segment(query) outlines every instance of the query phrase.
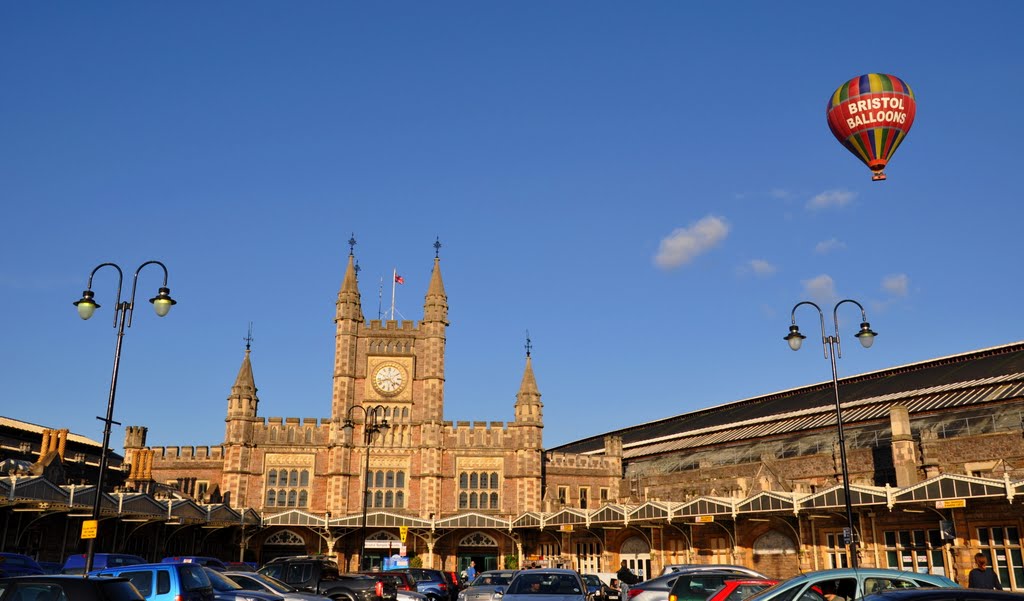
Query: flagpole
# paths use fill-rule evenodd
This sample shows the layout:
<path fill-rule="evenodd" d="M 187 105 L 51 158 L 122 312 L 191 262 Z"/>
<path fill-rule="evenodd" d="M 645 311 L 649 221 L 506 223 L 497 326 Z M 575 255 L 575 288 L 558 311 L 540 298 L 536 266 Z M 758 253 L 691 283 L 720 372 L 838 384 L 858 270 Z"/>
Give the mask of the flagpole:
<path fill-rule="evenodd" d="M 390 320 L 394 320 L 395 302 L 395 290 L 397 278 L 397 268 L 393 269 L 392 286 L 391 312 Z"/>
<path fill-rule="evenodd" d="M 378 301 L 378 320 L 382 319 L 382 306 L 383 284 L 383 276 L 380 276 L 379 288 Z"/>

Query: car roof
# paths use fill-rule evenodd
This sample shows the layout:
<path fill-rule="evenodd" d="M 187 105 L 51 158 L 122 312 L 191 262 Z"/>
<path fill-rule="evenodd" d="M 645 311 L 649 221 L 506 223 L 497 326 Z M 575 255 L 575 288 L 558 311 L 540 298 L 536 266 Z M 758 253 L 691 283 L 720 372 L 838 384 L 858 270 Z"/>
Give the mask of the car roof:
<path fill-rule="evenodd" d="M 1006 600 L 1008 601 L 1021 598 L 1019 593 L 1007 591 L 939 587 L 937 588 L 900 589 L 887 590 L 865 596 L 863 600 L 880 601 L 895 601 L 899 599 L 930 600 L 935 600 L 955 598 L 967 598 L 972 600 L 981 599 Z"/>

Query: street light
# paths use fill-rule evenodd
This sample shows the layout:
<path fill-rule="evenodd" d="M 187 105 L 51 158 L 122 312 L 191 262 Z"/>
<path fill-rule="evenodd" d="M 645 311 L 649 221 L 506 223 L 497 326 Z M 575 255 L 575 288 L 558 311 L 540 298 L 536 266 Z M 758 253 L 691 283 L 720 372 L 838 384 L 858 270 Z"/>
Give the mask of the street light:
<path fill-rule="evenodd" d="M 842 415 L 837 374 L 836 357 L 841 358 L 841 349 L 837 311 L 842 304 L 851 303 L 860 308 L 862 319 L 859 332 L 855 335 L 864 348 L 870 348 L 877 334 L 871 329 L 866 317 L 866 312 L 860 303 L 850 298 L 837 302 L 833 310 L 834 324 L 834 335 L 826 336 L 824 313 L 818 305 L 809 301 L 802 301 L 794 306 L 791 313 L 791 324 L 788 335 L 784 337 L 792 350 L 796 351 L 800 349 L 805 336 L 801 334 L 795 320 L 795 311 L 802 305 L 812 305 L 819 313 L 824 354 L 826 358 L 831 358 L 832 377 L 834 389 L 844 497 L 849 536 L 846 541 L 851 567 L 856 568 L 858 564 L 847 459 Z"/>
<path fill-rule="evenodd" d="M 113 324 L 118 328 L 111 381 L 105 418 L 96 417 L 105 423 L 104 428 L 92 515 L 93 520 L 99 521 L 103 483 L 106 469 L 111 425 L 120 423 L 113 420 L 113 414 L 122 342 L 127 320 L 127 327 L 131 327 L 138 276 L 142 269 L 151 264 L 158 265 L 164 272 L 163 284 L 158 290 L 157 295 L 149 300 L 158 316 L 165 317 L 176 301 L 171 298 L 167 283 L 168 275 L 167 268 L 159 261 L 151 260 L 140 265 L 134 275 L 130 299 L 126 301 L 121 300 L 123 273 L 120 267 L 113 263 L 102 263 L 93 269 L 88 280 L 87 288 L 83 293 L 81 299 L 73 303 L 76 307 L 79 315 L 84 320 L 89 319 L 100 306 L 94 299 L 92 284 L 95 274 L 103 267 L 110 266 L 118 271 L 118 282 Z M 95 552 L 95 538 L 90 538 L 88 544 L 85 573 L 92 570 Z"/>
<path fill-rule="evenodd" d="M 361 544 L 359 552 L 359 560 L 360 566 L 364 566 L 366 535 L 367 509 L 370 502 L 369 479 L 369 454 L 374 435 L 391 428 L 385 416 L 385 408 L 381 405 L 377 405 L 367 410 L 363 405 L 353 405 L 348 411 L 342 428 L 350 431 L 356 427 L 351 417 L 353 410 L 359 409 L 363 413 L 364 421 L 364 443 L 366 447 L 365 454 L 364 483 L 362 517 L 360 532 Z M 370 569 L 366 567 L 361 569 Z"/>

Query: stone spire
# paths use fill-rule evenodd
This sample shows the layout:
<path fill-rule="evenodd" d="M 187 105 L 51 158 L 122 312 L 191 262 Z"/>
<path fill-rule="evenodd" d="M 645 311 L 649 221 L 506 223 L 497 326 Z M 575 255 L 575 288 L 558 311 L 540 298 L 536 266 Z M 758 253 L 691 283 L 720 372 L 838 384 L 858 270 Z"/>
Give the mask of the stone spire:
<path fill-rule="evenodd" d="M 363 319 L 361 307 L 361 300 L 358 288 L 357 275 L 357 268 L 354 256 L 351 251 L 348 259 L 345 273 L 341 287 L 338 294 L 336 319 L 351 319 L 362 323 Z"/>
<path fill-rule="evenodd" d="M 253 425 L 257 418 L 258 400 L 250 357 L 251 351 L 247 343 L 244 357 L 236 379 L 231 388 L 231 393 L 227 399 L 228 403 L 226 419 L 227 423 L 225 437 L 226 443 L 247 443 L 251 441 Z"/>
<path fill-rule="evenodd" d="M 247 348 L 239 371 L 235 382 L 232 387 L 231 394 L 232 398 L 256 398 L 256 389 L 250 358 L 251 349 Z"/>
<path fill-rule="evenodd" d="M 543 422 L 542 411 L 543 407 L 540 394 L 532 367 L 532 360 L 530 355 L 532 347 L 529 337 L 527 337 L 526 349 L 527 349 L 526 363 L 519 391 L 516 396 L 515 411 L 515 422 L 520 423 L 530 423 L 539 424 Z"/>
<path fill-rule="evenodd" d="M 447 315 L 448 309 L 447 298 L 443 284 L 438 253 L 441 246 L 440 242 L 436 241 L 434 245 L 435 249 L 435 258 L 429 286 L 425 298 L 423 322 L 440 322 L 447 326 Z"/>

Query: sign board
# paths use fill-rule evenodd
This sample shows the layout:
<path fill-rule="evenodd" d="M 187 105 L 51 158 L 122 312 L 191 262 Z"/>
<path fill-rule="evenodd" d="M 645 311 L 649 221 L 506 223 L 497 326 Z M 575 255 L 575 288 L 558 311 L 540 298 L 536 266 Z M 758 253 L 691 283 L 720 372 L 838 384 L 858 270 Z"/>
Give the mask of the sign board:
<path fill-rule="evenodd" d="M 97 538 L 98 522 L 97 520 L 84 520 L 82 524 L 81 539 L 93 539 Z"/>
<path fill-rule="evenodd" d="M 408 531 L 408 526 L 400 526 L 400 539 L 403 544 L 406 543 L 407 539 Z"/>
<path fill-rule="evenodd" d="M 935 507 L 939 509 L 962 508 L 966 508 L 966 499 L 949 499 L 947 500 L 940 500 L 935 502 Z"/>
<path fill-rule="evenodd" d="M 563 532 L 573 532 L 573 525 L 569 524 L 565 525 L 560 525 L 559 530 Z"/>
<path fill-rule="evenodd" d="M 714 516 L 712 515 L 703 515 L 695 517 L 695 523 L 711 523 L 715 521 Z"/>

